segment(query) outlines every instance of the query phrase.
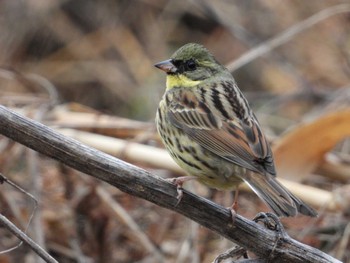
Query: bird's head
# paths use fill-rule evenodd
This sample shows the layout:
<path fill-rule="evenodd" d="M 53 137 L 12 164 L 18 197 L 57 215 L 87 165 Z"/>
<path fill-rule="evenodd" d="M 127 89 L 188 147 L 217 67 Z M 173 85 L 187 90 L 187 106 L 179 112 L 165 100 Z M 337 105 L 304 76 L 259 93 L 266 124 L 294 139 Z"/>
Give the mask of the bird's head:
<path fill-rule="evenodd" d="M 176 87 L 191 87 L 195 86 L 204 80 L 206 80 L 214 77 L 221 73 L 225 72 L 226 70 L 222 65 L 218 63 L 214 57 L 206 48 L 201 45 L 194 43 L 190 43 L 183 46 L 179 49 L 172 55 L 170 59 L 155 64 L 156 67 L 166 72 L 168 77 L 167 78 L 167 90 Z"/>

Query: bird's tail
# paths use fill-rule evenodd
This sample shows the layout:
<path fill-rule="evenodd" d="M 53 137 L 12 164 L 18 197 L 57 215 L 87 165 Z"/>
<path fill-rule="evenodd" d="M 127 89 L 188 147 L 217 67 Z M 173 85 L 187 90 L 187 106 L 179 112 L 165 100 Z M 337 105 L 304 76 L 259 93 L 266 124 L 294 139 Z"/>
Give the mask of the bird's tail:
<path fill-rule="evenodd" d="M 298 212 L 305 215 L 313 217 L 317 216 L 317 212 L 313 209 L 307 205 L 301 200 L 290 192 L 283 186 L 272 176 L 268 174 L 264 175 L 250 172 L 245 176 L 244 180 L 261 199 L 265 201 L 270 208 L 279 216 L 295 216 Z"/>

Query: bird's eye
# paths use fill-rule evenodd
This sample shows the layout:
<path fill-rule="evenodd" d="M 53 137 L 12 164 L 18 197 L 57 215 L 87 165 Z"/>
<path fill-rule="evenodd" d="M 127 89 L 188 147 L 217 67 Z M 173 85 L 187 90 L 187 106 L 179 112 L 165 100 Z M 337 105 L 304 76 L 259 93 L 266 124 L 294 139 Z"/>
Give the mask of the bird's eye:
<path fill-rule="evenodd" d="M 186 61 L 186 66 L 187 70 L 193 71 L 194 70 L 197 68 L 196 62 L 194 60 L 190 59 L 191 60 Z"/>

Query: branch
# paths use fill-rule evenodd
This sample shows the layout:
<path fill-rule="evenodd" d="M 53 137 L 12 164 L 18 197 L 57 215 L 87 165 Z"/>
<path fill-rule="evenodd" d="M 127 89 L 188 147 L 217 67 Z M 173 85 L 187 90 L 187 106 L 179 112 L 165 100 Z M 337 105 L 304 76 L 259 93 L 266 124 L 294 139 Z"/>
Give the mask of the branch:
<path fill-rule="evenodd" d="M 5 226 L 8 230 L 25 243 L 38 255 L 44 260 L 47 262 L 52 263 L 58 263 L 58 261 L 57 261 L 52 257 L 41 247 L 23 232 L 4 216 L 0 213 L 0 225 L 1 225 Z"/>
<path fill-rule="evenodd" d="M 110 184 L 131 195 L 145 199 L 157 205 L 177 212 L 208 228 L 263 258 L 271 258 L 270 262 L 299 262 L 338 263 L 341 262 L 316 249 L 294 240 L 289 237 L 280 239 L 276 232 L 267 229 L 260 225 L 241 216 L 237 215 L 233 223 L 230 211 L 210 201 L 184 190 L 184 194 L 180 203 L 176 206 L 177 200 L 176 186 L 142 169 L 84 145 L 72 139 L 58 133 L 44 125 L 24 117 L 7 109 L 6 107 L 0 106 L 0 133 L 32 149 L 57 160 L 73 168 Z"/>
<path fill-rule="evenodd" d="M 338 4 L 340 5 L 333 6 L 323 10 L 300 22 L 292 26 L 276 36 L 271 39 L 266 41 L 262 43 L 245 53 L 237 59 L 230 63 L 226 66 L 229 71 L 232 72 L 245 65 L 257 58 L 269 52 L 275 48 L 289 41 L 291 38 L 309 28 L 325 19 L 338 14 L 350 12 L 350 4 Z"/>

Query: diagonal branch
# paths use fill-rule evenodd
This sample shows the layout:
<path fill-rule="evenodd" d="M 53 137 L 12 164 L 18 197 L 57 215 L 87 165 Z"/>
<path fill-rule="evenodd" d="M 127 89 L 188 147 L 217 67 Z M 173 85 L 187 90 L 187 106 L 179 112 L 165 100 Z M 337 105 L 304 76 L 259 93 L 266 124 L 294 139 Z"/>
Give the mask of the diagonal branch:
<path fill-rule="evenodd" d="M 333 6 L 323 10 L 300 22 L 292 26 L 271 39 L 264 42 L 253 48 L 241 56 L 237 59 L 227 65 L 226 66 L 229 71 L 232 72 L 245 65 L 257 58 L 269 52 L 275 48 L 284 44 L 296 35 L 300 33 L 318 23 L 334 15 L 350 12 L 350 4 L 338 4 L 340 5 Z"/>
<path fill-rule="evenodd" d="M 0 225 L 4 226 L 5 227 L 12 233 L 25 243 L 38 255 L 44 260 L 49 263 L 58 263 L 58 261 L 57 261 L 52 257 L 41 247 L 34 241 L 18 228 L 10 221 L 4 216 L 0 213 Z"/>
<path fill-rule="evenodd" d="M 58 133 L 44 125 L 24 117 L 7 109 L 6 107 L 0 106 L 0 133 L 40 153 L 53 158 L 71 167 L 108 183 L 131 195 L 142 198 L 162 207 L 172 210 L 185 216 L 210 229 L 263 258 L 273 258 L 268 262 L 316 262 L 320 263 L 341 262 L 322 252 L 290 238 L 278 239 L 278 235 L 273 231 L 269 230 L 254 222 L 237 215 L 236 219 L 233 223 L 229 210 L 210 201 L 185 191 L 181 202 L 176 207 L 177 199 L 176 187 L 164 180 L 151 174 L 144 170 L 75 141 Z"/>

